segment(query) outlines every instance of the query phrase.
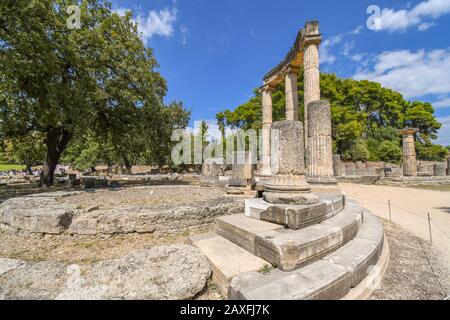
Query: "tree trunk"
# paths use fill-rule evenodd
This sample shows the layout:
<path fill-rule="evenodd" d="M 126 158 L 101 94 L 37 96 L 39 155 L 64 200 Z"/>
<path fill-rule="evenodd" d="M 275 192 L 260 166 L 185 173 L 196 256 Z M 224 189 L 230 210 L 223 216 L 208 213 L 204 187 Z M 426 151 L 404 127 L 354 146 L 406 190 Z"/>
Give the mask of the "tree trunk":
<path fill-rule="evenodd" d="M 131 163 L 126 156 L 123 156 L 125 166 L 126 170 L 126 174 L 131 175 L 132 173 L 132 165 Z"/>
<path fill-rule="evenodd" d="M 33 175 L 32 166 L 30 164 L 26 164 L 26 171 L 29 175 Z"/>
<path fill-rule="evenodd" d="M 41 174 L 40 179 L 40 185 L 49 187 L 54 185 L 54 173 L 59 160 L 62 153 L 66 148 L 71 137 L 70 133 L 62 128 L 50 128 L 47 132 L 46 137 L 44 142 L 47 147 L 47 152 L 46 157 Z"/>

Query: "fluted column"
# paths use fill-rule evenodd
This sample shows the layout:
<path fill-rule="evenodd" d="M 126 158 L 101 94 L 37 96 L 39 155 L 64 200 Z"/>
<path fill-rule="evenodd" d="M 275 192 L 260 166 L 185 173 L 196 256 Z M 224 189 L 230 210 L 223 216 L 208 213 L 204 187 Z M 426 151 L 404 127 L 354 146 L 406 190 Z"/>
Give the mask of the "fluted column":
<path fill-rule="evenodd" d="M 298 121 L 298 94 L 297 85 L 298 69 L 290 67 L 285 76 L 285 83 L 286 105 L 286 120 L 293 121 Z"/>
<path fill-rule="evenodd" d="M 318 183 L 332 183 L 336 182 L 334 178 L 333 165 L 332 140 L 331 111 L 330 104 L 326 101 L 317 100 L 312 102 L 308 106 L 308 113 L 309 123 L 308 134 L 309 156 L 310 162 L 308 166 L 308 175 L 311 182 Z"/>
<path fill-rule="evenodd" d="M 416 156 L 415 143 L 414 134 L 418 132 L 418 130 L 413 128 L 406 128 L 401 131 L 403 138 L 403 170 L 404 176 L 417 176 L 417 161 Z"/>
<path fill-rule="evenodd" d="M 271 95 L 273 90 L 273 88 L 267 85 L 262 88 L 262 105 L 263 111 L 262 142 L 262 158 L 261 175 L 266 176 L 272 176 L 271 165 L 271 155 L 270 148 L 271 150 L 270 138 L 271 140 L 270 133 L 273 120 L 272 110 L 273 108 L 272 103 L 272 99 Z"/>
<path fill-rule="evenodd" d="M 304 122 L 305 128 L 305 137 L 308 137 L 308 133 L 307 131 L 309 127 L 308 110 L 308 105 L 312 102 L 320 99 L 320 80 L 319 57 L 319 51 L 320 37 L 310 40 L 305 43 L 304 50 L 304 112 L 305 118 Z M 308 151 L 308 141 L 305 141 L 306 146 Z"/>

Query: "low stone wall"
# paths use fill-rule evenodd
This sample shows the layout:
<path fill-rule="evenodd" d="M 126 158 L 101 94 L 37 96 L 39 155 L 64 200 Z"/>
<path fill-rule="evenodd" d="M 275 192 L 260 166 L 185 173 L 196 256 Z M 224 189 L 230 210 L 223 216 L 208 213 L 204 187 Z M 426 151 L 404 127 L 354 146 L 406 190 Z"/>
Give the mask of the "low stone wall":
<path fill-rule="evenodd" d="M 450 176 L 434 177 L 435 176 L 425 177 L 427 176 L 422 177 L 383 177 L 377 180 L 374 184 L 381 185 L 404 186 L 409 186 L 430 185 L 446 185 L 450 184 Z"/>

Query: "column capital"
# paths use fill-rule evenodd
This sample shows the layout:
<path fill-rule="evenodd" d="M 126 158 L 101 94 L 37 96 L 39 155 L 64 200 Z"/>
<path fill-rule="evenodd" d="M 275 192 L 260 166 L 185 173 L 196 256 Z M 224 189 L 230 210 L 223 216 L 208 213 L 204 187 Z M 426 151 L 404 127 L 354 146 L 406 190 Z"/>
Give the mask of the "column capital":
<path fill-rule="evenodd" d="M 312 35 L 310 36 L 305 36 L 303 43 L 303 50 L 308 47 L 312 45 L 320 46 L 322 40 L 322 36 L 320 35 Z"/>
<path fill-rule="evenodd" d="M 266 92 L 272 93 L 275 89 L 275 87 L 273 85 L 269 84 L 263 84 L 263 86 L 261 86 L 259 90 L 260 90 L 261 93 Z"/>
<path fill-rule="evenodd" d="M 294 66 L 291 65 L 286 68 L 285 75 L 296 74 L 297 76 L 300 72 L 300 67 Z"/>
<path fill-rule="evenodd" d="M 419 132 L 420 130 L 416 128 L 408 127 L 407 128 L 401 129 L 400 132 L 403 136 L 406 136 L 413 135 Z"/>

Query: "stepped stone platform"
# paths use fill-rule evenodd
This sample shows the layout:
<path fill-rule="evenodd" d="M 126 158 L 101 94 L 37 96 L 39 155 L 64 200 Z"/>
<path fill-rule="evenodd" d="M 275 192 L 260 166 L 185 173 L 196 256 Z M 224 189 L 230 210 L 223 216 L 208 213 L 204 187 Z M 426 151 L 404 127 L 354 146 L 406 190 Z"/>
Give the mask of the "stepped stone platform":
<path fill-rule="evenodd" d="M 366 281 L 374 268 L 384 270 L 381 265 L 386 264 L 388 259 L 380 259 L 384 246 L 384 233 L 382 225 L 378 218 L 351 199 L 347 199 L 340 193 L 316 193 L 320 200 L 319 204 L 274 211 L 272 207 L 282 207 L 265 203 L 260 199 L 251 199 L 246 202 L 246 213 L 216 218 L 215 233 L 191 238 L 192 242 L 208 257 L 212 264 L 214 278 L 229 299 L 258 300 L 269 300 L 340 299 L 359 286 L 366 286 L 357 290 L 365 292 L 365 297 L 370 296 L 372 281 Z"/>

